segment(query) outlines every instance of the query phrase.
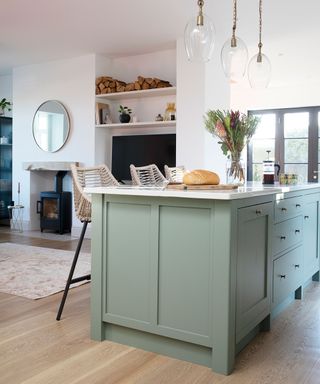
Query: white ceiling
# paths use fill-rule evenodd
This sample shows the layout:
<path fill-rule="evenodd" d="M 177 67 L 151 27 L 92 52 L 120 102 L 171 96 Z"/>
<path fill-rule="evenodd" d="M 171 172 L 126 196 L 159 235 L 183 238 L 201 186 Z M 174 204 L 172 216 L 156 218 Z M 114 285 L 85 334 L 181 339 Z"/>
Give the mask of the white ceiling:
<path fill-rule="evenodd" d="M 150 52 L 173 47 L 177 38 L 181 37 L 186 23 L 197 11 L 196 0 L 21 0 L 1 0 L 0 25 L 0 75 L 10 73 L 13 67 L 78 56 L 91 53 L 102 54 L 108 56 L 122 56 Z M 320 0 L 264 0 L 263 27 L 264 52 L 271 58 L 273 66 L 277 68 L 278 82 L 284 81 L 289 76 L 312 81 L 319 70 L 320 58 L 319 47 L 320 25 L 318 20 L 320 12 Z M 250 55 L 255 53 L 258 35 L 258 0 L 238 0 L 238 34 L 249 46 Z M 205 0 L 205 11 L 214 21 L 219 39 L 222 43 L 231 33 L 231 16 L 232 0 Z M 217 46 L 215 52 L 217 58 L 221 47 Z"/>

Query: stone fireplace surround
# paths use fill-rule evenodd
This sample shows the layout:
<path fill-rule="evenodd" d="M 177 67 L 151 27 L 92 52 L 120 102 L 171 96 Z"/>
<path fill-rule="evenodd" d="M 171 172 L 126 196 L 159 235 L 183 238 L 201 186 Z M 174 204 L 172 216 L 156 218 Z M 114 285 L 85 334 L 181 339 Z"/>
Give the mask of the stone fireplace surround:
<path fill-rule="evenodd" d="M 40 230 L 40 219 L 39 214 L 36 213 L 36 202 L 39 200 L 40 192 L 45 191 L 54 191 L 54 181 L 56 173 L 59 171 L 70 171 L 71 164 L 79 165 L 79 162 L 57 162 L 53 161 L 45 162 L 33 161 L 35 162 L 23 162 L 22 166 L 25 171 L 30 171 L 30 203 L 29 222 L 27 217 L 24 222 L 24 229 L 29 230 Z M 74 214 L 74 208 L 72 208 L 73 215 L 72 220 L 72 235 L 76 236 L 80 233 L 81 227 L 81 223 Z M 63 186 L 63 190 L 72 192 L 72 178 L 70 172 L 64 177 Z"/>
<path fill-rule="evenodd" d="M 23 169 L 29 171 L 70 171 L 70 168 L 71 164 L 79 165 L 79 162 L 39 162 L 35 161 L 37 162 L 24 162 L 23 165 Z"/>

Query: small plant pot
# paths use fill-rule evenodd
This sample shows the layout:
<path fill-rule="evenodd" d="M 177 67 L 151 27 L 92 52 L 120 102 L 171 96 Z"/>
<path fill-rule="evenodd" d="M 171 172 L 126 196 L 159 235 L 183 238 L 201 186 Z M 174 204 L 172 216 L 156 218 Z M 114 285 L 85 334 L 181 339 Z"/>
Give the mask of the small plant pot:
<path fill-rule="evenodd" d="M 121 123 L 128 123 L 130 122 L 130 118 L 131 118 L 130 114 L 127 114 L 123 113 L 119 115 L 119 119 Z"/>

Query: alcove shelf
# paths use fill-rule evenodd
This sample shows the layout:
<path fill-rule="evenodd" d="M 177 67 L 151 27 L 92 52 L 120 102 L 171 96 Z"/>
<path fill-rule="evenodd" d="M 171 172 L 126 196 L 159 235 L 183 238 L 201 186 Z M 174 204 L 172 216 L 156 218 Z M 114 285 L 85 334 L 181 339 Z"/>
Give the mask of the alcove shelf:
<path fill-rule="evenodd" d="M 110 129 L 117 128 L 115 129 L 128 128 L 144 128 L 149 127 L 147 128 L 168 127 L 175 127 L 176 125 L 176 121 L 156 121 L 146 122 L 142 121 L 144 122 L 128 123 L 122 123 L 102 124 L 96 125 L 96 128 L 103 128 Z"/>
<path fill-rule="evenodd" d="M 96 95 L 97 102 L 98 101 L 103 102 L 103 100 L 113 100 L 130 99 L 134 99 L 148 97 L 153 97 L 164 96 L 175 95 L 176 93 L 176 87 L 167 87 L 165 88 L 158 88 L 143 90 L 123 92 L 109 93 Z"/>

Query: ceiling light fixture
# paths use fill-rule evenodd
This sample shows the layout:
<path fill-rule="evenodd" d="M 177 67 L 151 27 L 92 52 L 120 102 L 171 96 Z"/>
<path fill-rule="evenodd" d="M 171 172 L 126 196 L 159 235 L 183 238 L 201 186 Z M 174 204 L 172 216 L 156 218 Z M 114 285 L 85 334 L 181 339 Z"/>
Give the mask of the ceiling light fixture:
<path fill-rule="evenodd" d="M 186 26 L 184 34 L 185 47 L 188 58 L 191 61 L 206 62 L 210 60 L 214 49 L 215 29 L 214 25 L 211 19 L 203 13 L 204 0 L 198 0 L 199 11 L 198 15 L 190 20 Z"/>
<path fill-rule="evenodd" d="M 221 52 L 221 62 L 225 76 L 229 79 L 231 83 L 235 83 L 239 81 L 245 75 L 248 58 L 248 51 L 246 46 L 242 39 L 236 36 L 237 18 L 237 0 L 233 0 L 233 21 L 232 34 L 231 38 L 226 41 L 223 46 Z"/>
<path fill-rule="evenodd" d="M 257 89 L 266 88 L 269 84 L 271 77 L 271 65 L 270 61 L 266 55 L 262 53 L 262 47 L 263 45 L 261 41 L 262 29 L 262 0 L 259 0 L 259 35 L 258 54 L 254 55 L 251 59 L 248 66 L 248 74 L 249 82 L 251 87 Z"/>

